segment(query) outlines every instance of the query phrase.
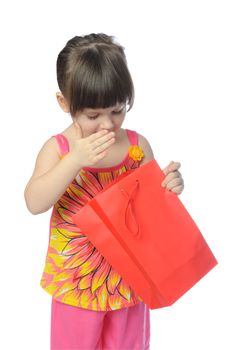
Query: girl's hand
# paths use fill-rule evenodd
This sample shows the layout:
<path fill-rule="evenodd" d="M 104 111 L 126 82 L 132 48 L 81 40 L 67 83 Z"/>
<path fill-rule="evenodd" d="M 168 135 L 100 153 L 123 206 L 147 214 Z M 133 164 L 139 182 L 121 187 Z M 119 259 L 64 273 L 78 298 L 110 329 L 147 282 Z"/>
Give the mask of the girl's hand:
<path fill-rule="evenodd" d="M 177 170 L 179 169 L 181 165 L 179 162 L 175 162 L 171 161 L 169 164 L 163 171 L 166 176 L 162 183 L 162 186 L 167 188 L 167 189 L 172 191 L 179 195 L 180 194 L 181 194 L 184 188 L 184 182 L 182 178 L 181 173 Z"/>
<path fill-rule="evenodd" d="M 108 148 L 115 142 L 115 137 L 114 139 L 115 133 L 113 132 L 107 132 L 106 130 L 102 130 L 84 138 L 82 130 L 79 124 L 75 122 L 74 125 L 76 129 L 76 138 L 72 147 L 71 154 L 73 158 L 79 165 L 80 168 L 85 167 L 89 167 L 93 165 L 106 156 Z"/>

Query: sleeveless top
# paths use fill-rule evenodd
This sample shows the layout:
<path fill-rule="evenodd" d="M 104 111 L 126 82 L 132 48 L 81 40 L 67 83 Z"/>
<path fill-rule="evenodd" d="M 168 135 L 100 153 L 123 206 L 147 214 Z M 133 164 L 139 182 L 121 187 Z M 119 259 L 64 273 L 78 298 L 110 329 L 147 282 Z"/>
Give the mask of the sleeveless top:
<path fill-rule="evenodd" d="M 49 228 L 49 240 L 44 269 L 40 282 L 41 287 L 45 290 L 57 300 L 63 303 L 86 309 L 98 311 L 107 311 L 120 309 L 134 305 L 141 301 L 141 297 L 137 296 L 132 289 L 98 251 L 88 239 L 72 221 L 71 217 L 83 206 L 100 191 L 108 185 L 123 172 L 139 167 L 143 154 L 141 148 L 137 147 L 138 137 L 136 131 L 126 130 L 130 143 L 130 147 L 124 159 L 118 164 L 114 166 L 106 168 L 94 168 L 86 167 L 82 168 L 73 181 L 70 183 L 65 192 L 55 204 L 52 211 Z M 61 159 L 69 150 L 69 144 L 67 139 L 63 134 L 54 135 L 59 145 L 61 154 Z M 136 157 L 136 151 L 140 152 L 140 156 Z M 135 158 L 130 150 L 135 151 Z"/>

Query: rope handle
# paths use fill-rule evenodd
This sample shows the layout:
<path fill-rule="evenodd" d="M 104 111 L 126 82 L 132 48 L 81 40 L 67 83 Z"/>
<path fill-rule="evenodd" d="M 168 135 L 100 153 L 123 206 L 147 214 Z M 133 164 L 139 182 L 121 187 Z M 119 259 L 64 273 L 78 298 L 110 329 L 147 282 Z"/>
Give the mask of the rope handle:
<path fill-rule="evenodd" d="M 134 237 L 139 238 L 140 234 L 139 226 L 135 218 L 132 208 L 132 201 L 139 187 L 139 183 L 138 179 L 136 179 L 135 184 L 132 189 L 130 193 L 126 193 L 128 192 L 123 188 L 120 189 L 122 194 L 125 196 L 128 201 L 127 202 L 127 206 L 125 212 L 125 223 L 127 228 Z M 132 219 L 134 229 L 129 228 L 127 222 L 128 221 L 127 219 L 128 217 Z"/>

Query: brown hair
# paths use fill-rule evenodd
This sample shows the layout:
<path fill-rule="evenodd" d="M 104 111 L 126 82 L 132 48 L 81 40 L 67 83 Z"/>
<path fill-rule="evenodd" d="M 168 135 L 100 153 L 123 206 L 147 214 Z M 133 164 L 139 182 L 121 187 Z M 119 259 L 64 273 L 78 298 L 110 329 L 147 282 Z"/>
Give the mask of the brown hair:
<path fill-rule="evenodd" d="M 134 101 L 134 88 L 131 76 L 128 69 L 124 49 L 121 45 L 114 41 L 114 37 L 99 32 L 99 34 L 91 34 L 83 36 L 76 36 L 69 40 L 66 45 L 59 54 L 57 60 L 57 79 L 60 90 L 69 103 L 70 108 L 70 112 L 72 116 L 78 111 L 88 108 L 105 108 L 113 106 L 117 103 L 128 103 L 129 107 L 128 112 L 131 108 Z"/>

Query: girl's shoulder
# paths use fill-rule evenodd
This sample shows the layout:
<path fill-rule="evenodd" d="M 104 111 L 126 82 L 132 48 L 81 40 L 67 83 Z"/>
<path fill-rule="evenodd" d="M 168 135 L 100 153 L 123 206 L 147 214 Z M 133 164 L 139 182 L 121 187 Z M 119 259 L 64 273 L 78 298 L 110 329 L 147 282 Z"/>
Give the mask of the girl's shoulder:
<path fill-rule="evenodd" d="M 57 140 L 54 136 L 56 135 L 51 135 L 43 144 L 40 149 L 36 158 L 33 173 L 30 179 L 30 181 L 46 173 L 47 172 L 59 162 L 61 158 L 61 153 L 60 146 Z M 68 133 L 68 131 L 70 127 L 68 127 L 68 128 L 61 132 L 61 134 L 67 137 Z"/>
<path fill-rule="evenodd" d="M 141 147 L 143 151 L 144 155 L 140 164 L 140 166 L 144 164 L 153 159 L 154 159 L 154 156 L 153 151 L 149 142 L 146 137 L 138 133 L 138 143 L 139 147 Z"/>
<path fill-rule="evenodd" d="M 64 152 L 66 153 L 66 149 L 70 149 L 72 148 L 72 144 L 74 140 L 75 133 L 74 132 L 73 124 L 72 124 L 62 131 L 56 134 L 51 136 L 50 140 L 48 140 L 48 141 L 53 149 L 57 151 L 57 156 L 58 154 L 59 159 L 61 159 L 62 146 L 61 145 L 62 143 L 66 143 L 66 147 L 62 147 L 65 148 Z"/>

